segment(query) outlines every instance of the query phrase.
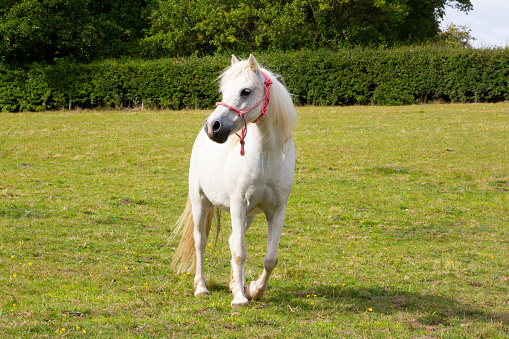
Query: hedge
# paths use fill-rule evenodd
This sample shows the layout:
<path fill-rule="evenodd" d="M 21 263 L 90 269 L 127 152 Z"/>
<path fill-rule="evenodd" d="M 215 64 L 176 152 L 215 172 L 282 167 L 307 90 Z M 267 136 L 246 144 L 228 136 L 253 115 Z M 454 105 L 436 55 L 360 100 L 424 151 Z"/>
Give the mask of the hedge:
<path fill-rule="evenodd" d="M 354 49 L 266 53 L 257 56 L 258 61 L 273 71 L 281 75 L 293 96 L 296 105 L 349 105 L 362 104 L 395 105 L 419 103 L 438 100 L 446 102 L 493 102 L 509 100 L 509 48 L 485 49 L 463 49 L 429 46 L 424 47 L 389 49 Z M 216 78 L 229 63 L 230 57 L 222 54 L 210 57 L 198 58 L 147 60 L 108 60 L 87 64 L 34 65 L 26 69 L 16 69 L 0 64 L 0 110 L 9 112 L 55 110 L 71 108 L 112 108 L 143 107 L 181 109 L 186 107 L 197 108 L 212 108 L 219 99 Z"/>

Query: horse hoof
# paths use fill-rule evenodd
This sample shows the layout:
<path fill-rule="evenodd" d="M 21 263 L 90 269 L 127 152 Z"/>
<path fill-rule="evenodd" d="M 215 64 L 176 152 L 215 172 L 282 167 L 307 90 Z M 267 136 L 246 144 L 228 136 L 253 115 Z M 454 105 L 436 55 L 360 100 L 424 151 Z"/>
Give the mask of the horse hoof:
<path fill-rule="evenodd" d="M 257 286 L 256 285 L 256 281 L 252 281 L 246 288 L 246 293 L 245 291 L 246 298 L 250 299 L 248 300 L 254 299 L 256 300 L 261 299 L 264 294 L 265 290 L 258 290 Z"/>
<path fill-rule="evenodd" d="M 244 298 L 243 300 L 238 300 L 238 301 L 234 299 L 231 303 L 232 310 L 233 309 L 240 309 L 248 306 L 249 302 L 248 299 Z"/>
<path fill-rule="evenodd" d="M 194 294 L 196 298 L 197 297 L 201 297 L 208 296 L 209 294 L 208 290 L 206 289 L 197 289 Z"/>

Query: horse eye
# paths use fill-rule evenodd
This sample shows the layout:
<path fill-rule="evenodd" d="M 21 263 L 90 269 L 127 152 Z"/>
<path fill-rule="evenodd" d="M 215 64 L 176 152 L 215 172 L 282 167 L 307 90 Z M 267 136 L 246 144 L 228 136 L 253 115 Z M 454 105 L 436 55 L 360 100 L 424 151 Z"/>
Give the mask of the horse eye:
<path fill-rule="evenodd" d="M 241 92 L 241 96 L 249 96 L 251 92 L 251 89 L 247 88 L 243 89 Z"/>

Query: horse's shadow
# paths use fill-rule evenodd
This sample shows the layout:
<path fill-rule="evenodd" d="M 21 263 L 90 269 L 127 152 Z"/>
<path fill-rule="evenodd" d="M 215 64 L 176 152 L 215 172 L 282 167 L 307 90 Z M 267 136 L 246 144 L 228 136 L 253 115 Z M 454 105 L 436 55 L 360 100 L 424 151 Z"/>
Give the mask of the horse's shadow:
<path fill-rule="evenodd" d="M 451 325 L 454 321 L 471 320 L 483 322 L 495 322 L 509 327 L 509 313 L 502 313 L 492 312 L 472 305 L 466 304 L 452 298 L 433 294 L 409 292 L 393 287 L 381 286 L 354 288 L 338 286 L 315 286 L 311 287 L 289 286 L 271 286 L 270 284 L 264 297 L 260 300 L 260 304 L 273 305 L 288 308 L 290 313 L 298 314 L 316 310 L 357 313 L 361 313 L 370 311 L 389 315 L 399 313 L 413 314 L 417 324 L 426 327 L 432 327 L 442 325 L 446 326 Z M 209 288 L 216 293 L 229 293 L 228 285 L 215 283 Z"/>
<path fill-rule="evenodd" d="M 360 313 L 369 310 L 384 314 L 393 314 L 402 312 L 416 315 L 416 321 L 425 326 L 450 325 L 454 319 L 470 319 L 480 321 L 501 323 L 505 326 L 509 325 L 509 313 L 496 313 L 463 303 L 452 298 L 431 294 L 410 292 L 395 288 L 382 286 L 355 288 L 321 286 L 310 289 L 317 298 L 324 298 L 326 302 L 322 303 L 329 308 L 335 308 L 344 312 Z M 302 295 L 302 291 L 297 288 L 285 289 L 276 288 L 271 299 L 278 303 L 284 300 L 289 302 L 295 300 L 295 295 Z M 306 296 L 297 299 L 298 307 L 309 309 L 314 308 L 315 303 L 311 304 L 309 301 L 301 302 L 301 299 L 310 299 Z"/>

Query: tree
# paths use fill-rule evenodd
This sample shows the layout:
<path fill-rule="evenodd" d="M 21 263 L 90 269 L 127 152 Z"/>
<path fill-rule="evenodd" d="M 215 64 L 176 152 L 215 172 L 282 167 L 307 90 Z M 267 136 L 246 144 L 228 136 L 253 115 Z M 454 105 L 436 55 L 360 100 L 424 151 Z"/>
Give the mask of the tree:
<path fill-rule="evenodd" d="M 358 46 L 391 46 L 426 42 L 436 40 L 439 34 L 439 24 L 444 15 L 446 5 L 462 11 L 472 10 L 471 0 L 219 0 L 1 0 L 0 5 L 0 62 L 15 64 L 38 62 L 52 63 L 61 60 L 90 61 L 103 58 L 114 58 L 127 55 L 139 55 L 152 57 L 169 56 L 209 55 L 218 52 L 248 52 L 270 50 L 285 51 L 303 49 L 332 48 Z"/>
<path fill-rule="evenodd" d="M 448 45 L 457 46 L 464 48 L 472 48 L 471 42 L 477 39 L 471 35 L 471 30 L 466 26 L 458 26 L 451 22 L 444 30 L 440 32 L 439 41 Z"/>
<path fill-rule="evenodd" d="M 402 44 L 420 43 L 436 39 L 440 31 L 439 24 L 444 15 L 446 6 L 451 6 L 462 11 L 472 10 L 471 0 L 278 0 L 246 0 L 239 2 L 228 0 L 159 0 L 158 7 L 154 9 L 151 19 L 150 35 L 144 42 L 146 47 L 155 55 L 181 56 L 194 54 L 201 55 L 222 51 L 231 51 L 244 52 L 269 49 L 290 50 L 305 48 L 313 49 L 325 47 L 334 48 L 340 46 L 391 46 Z"/>
<path fill-rule="evenodd" d="M 45 62 L 52 62 L 59 59 L 66 58 L 82 61 L 87 61 L 104 57 L 116 57 L 132 53 L 133 49 L 144 35 L 144 30 L 150 26 L 147 19 L 150 12 L 149 0 L 127 0 L 105 1 L 71 0 L 3 0 L 0 6 L 0 61 L 8 63 Z"/>

